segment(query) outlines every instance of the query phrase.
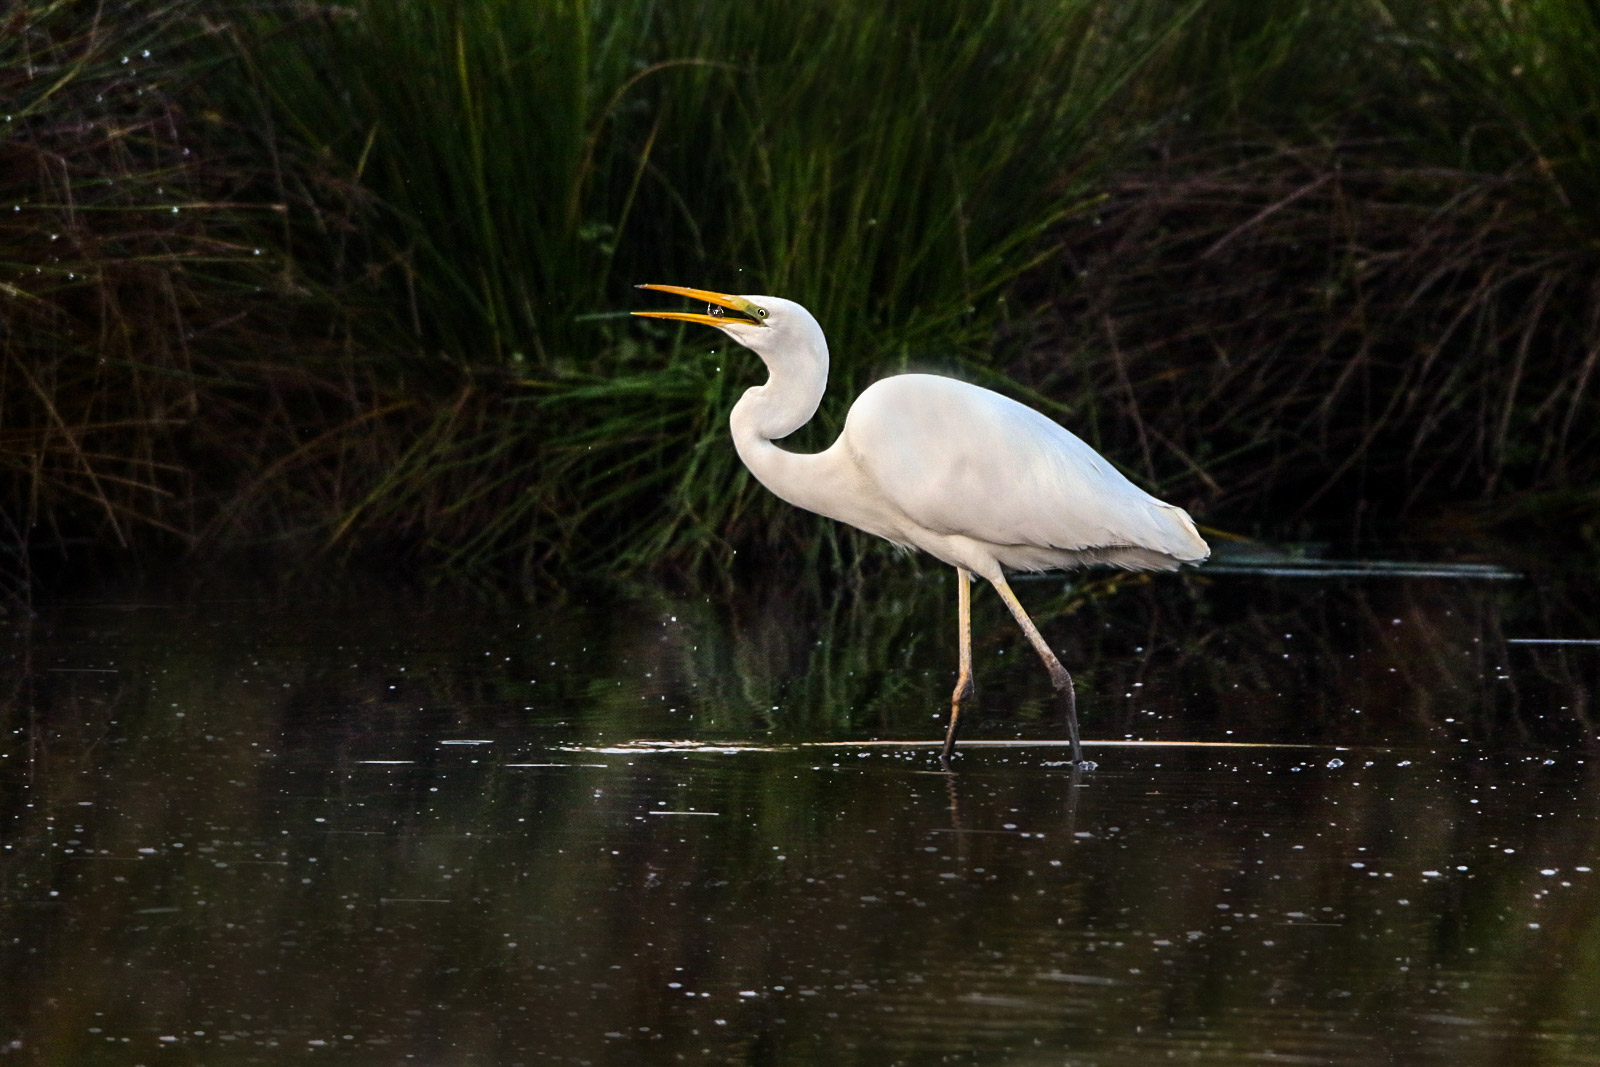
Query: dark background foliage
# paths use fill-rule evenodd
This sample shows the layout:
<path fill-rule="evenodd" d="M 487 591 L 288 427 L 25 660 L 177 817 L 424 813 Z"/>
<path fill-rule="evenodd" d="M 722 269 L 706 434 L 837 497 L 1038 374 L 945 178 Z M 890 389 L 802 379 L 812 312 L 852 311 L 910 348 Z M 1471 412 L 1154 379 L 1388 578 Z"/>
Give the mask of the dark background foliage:
<path fill-rule="evenodd" d="M 7 584 L 22 588 L 43 560 L 268 549 L 281 558 L 356 554 L 418 562 L 438 572 L 725 567 L 734 552 L 835 563 L 858 556 L 853 537 L 781 506 L 749 481 L 724 439 L 724 413 L 759 368 L 712 337 L 628 320 L 636 281 L 661 281 L 800 298 L 825 322 L 835 351 L 835 387 L 798 447 L 823 444 L 862 385 L 908 365 L 959 373 L 1041 406 L 1212 527 L 1270 534 L 1309 528 L 1358 537 L 1404 524 L 1529 521 L 1562 533 L 1592 531 L 1599 480 L 1594 370 L 1599 351 L 1600 5 L 1593 0 L 1267 4 L 1257 0 L 771 5 L 370 1 L 242 7 L 197 0 L 118 6 L 23 0 L 0 31 L 0 466 Z"/>

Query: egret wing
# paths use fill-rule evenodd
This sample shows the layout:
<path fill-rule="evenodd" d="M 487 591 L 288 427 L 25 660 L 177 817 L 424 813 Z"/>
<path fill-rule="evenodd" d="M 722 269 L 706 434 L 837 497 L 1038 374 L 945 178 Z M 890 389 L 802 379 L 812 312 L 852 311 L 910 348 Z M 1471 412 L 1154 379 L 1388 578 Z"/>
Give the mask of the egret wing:
<path fill-rule="evenodd" d="M 1097 550 L 1137 547 L 1178 560 L 1204 559 L 1208 551 L 1185 512 L 1140 490 L 1077 436 L 1038 412 L 990 390 L 942 376 L 907 374 L 882 380 L 863 392 L 850 412 L 844 435 L 855 459 L 887 503 L 921 527 L 938 534 L 959 534 L 1001 546 L 1027 546 L 1093 554 Z"/>

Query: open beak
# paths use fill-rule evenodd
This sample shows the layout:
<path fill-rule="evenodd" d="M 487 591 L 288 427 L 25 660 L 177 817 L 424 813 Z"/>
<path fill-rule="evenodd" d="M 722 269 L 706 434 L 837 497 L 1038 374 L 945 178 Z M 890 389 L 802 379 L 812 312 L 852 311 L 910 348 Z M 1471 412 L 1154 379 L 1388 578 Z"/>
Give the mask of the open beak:
<path fill-rule="evenodd" d="M 707 313 L 664 311 L 634 311 L 635 316 L 690 322 L 719 327 L 735 322 L 747 325 L 763 326 L 764 312 L 755 305 L 739 296 L 679 286 L 656 284 L 638 284 L 637 288 L 666 292 L 706 302 L 710 306 Z M 716 308 L 726 308 L 736 314 L 730 317 Z"/>

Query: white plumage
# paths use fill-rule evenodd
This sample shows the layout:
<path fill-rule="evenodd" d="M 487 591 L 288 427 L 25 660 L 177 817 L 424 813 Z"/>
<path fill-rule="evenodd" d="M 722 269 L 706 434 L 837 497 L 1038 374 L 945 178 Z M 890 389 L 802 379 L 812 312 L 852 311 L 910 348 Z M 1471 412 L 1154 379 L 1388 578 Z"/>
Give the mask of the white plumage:
<path fill-rule="evenodd" d="M 969 580 L 974 573 L 993 583 L 1042 658 L 1065 704 L 1075 761 L 1081 764 L 1072 681 L 1016 599 L 1004 578 L 1004 569 L 1032 571 L 1099 564 L 1138 570 L 1169 570 L 1208 558 L 1209 549 L 1186 512 L 1139 489 L 1079 438 L 1044 415 L 997 393 L 956 379 L 931 374 L 903 374 L 881 380 L 859 394 L 834 445 L 814 455 L 790 452 L 774 444 L 813 417 L 827 384 L 828 349 L 822 329 L 806 309 L 793 301 L 767 296 L 739 296 L 674 286 L 640 286 L 708 301 L 708 313 L 638 312 L 634 314 L 713 325 L 761 356 L 770 373 L 766 383 L 747 390 L 729 416 L 738 454 L 755 477 L 782 499 L 935 557 L 958 569 L 961 660 L 943 758 L 953 753 L 962 701 L 971 696 Z"/>
<path fill-rule="evenodd" d="M 1179 563 L 1204 559 L 1209 551 L 1185 512 L 1142 491 L 1068 430 L 1039 413 L 1000 394 L 954 379 L 928 374 L 905 374 L 881 380 L 863 392 L 851 409 L 839 443 L 907 525 L 908 542 L 955 566 L 965 566 L 988 579 L 995 567 L 1031 571 L 1101 563 L 1142 570 L 1175 568 Z M 971 542 L 960 559 L 941 549 L 953 537 Z"/>

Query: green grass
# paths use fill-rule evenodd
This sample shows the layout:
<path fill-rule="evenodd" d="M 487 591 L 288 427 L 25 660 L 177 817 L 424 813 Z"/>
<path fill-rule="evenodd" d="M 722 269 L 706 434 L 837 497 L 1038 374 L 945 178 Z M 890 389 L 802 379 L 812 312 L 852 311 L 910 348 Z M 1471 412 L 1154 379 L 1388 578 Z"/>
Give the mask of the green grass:
<path fill-rule="evenodd" d="M 363 226 L 397 305 L 412 304 L 412 324 L 426 349 L 461 363 L 494 362 L 542 374 L 592 366 L 613 342 L 592 316 L 627 308 L 637 281 L 672 276 L 745 291 L 782 291 L 837 313 L 843 342 L 960 337 L 973 309 L 1026 267 L 1034 240 L 1082 196 L 1064 166 L 1115 147 L 1094 121 L 1143 58 L 1182 22 L 1182 9 L 1162 22 L 1141 6 L 1113 19 L 1110 6 L 1078 0 L 997 7 L 960 0 L 898 5 L 788 3 L 765 8 L 647 3 L 373 2 L 308 21 L 259 27 L 268 44 L 249 49 L 251 64 L 299 152 L 370 190 L 378 205 Z"/>
<path fill-rule="evenodd" d="M 33 0 L 0 42 L 0 84 L 15 103 L 0 133 L 0 290 L 11 311 L 0 335 L 0 451 L 11 543 L 164 543 L 196 550 L 270 544 L 291 555 L 393 553 L 448 570 L 701 567 L 723 574 L 736 553 L 847 565 L 855 542 L 754 486 L 725 439 L 725 413 L 760 365 L 713 334 L 628 319 L 644 280 L 785 295 L 816 310 L 835 350 L 833 389 L 799 448 L 825 444 L 855 392 L 876 377 L 910 365 L 948 369 L 1045 406 L 1159 491 L 1232 526 L 1396 518 L 1467 504 L 1480 508 L 1594 500 L 1600 474 L 1593 368 L 1600 356 L 1596 193 L 1600 191 L 1600 9 L 1595 2 L 1047 0 L 768 5 L 384 0 L 242 8 L 185 0 L 83 19 L 77 5 Z"/>
<path fill-rule="evenodd" d="M 627 319 L 637 281 L 666 280 L 739 291 L 785 293 L 824 313 L 835 349 L 835 387 L 813 437 L 837 427 L 848 395 L 906 359 L 990 363 L 995 324 L 1017 313 L 1006 286 L 1052 252 L 1051 231 L 1093 196 L 1087 177 L 1122 147 L 1110 117 L 1130 78 L 1179 31 L 1195 6 L 1115 8 L 1082 0 L 995 7 L 958 0 L 911 5 L 794 4 L 761 10 L 623 3 L 598 14 L 590 4 L 368 3 L 319 19 L 256 27 L 266 43 L 248 49 L 252 73 L 297 154 L 373 196 L 358 222 L 365 249 L 358 268 L 423 356 L 469 377 L 513 376 L 528 392 L 501 389 L 504 413 L 408 451 L 388 480 L 339 520 L 339 538 L 421 511 L 437 516 L 454 559 L 571 551 L 628 566 L 667 556 L 696 559 L 783 522 L 781 509 L 745 477 L 722 440 L 722 414 L 756 371 L 753 360 L 705 355 L 711 336 L 652 328 Z M 440 497 L 460 486 L 463 472 L 480 476 L 460 501 Z"/>

